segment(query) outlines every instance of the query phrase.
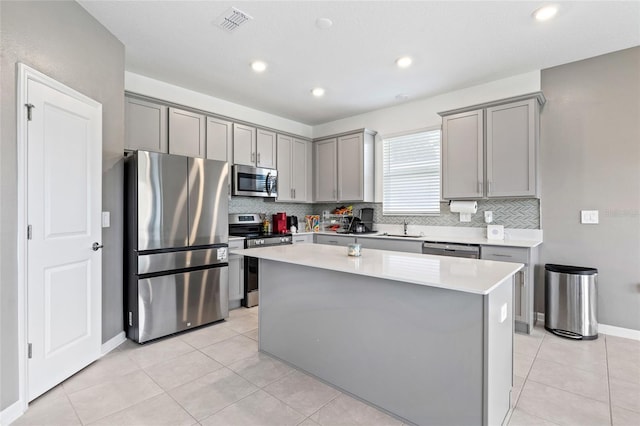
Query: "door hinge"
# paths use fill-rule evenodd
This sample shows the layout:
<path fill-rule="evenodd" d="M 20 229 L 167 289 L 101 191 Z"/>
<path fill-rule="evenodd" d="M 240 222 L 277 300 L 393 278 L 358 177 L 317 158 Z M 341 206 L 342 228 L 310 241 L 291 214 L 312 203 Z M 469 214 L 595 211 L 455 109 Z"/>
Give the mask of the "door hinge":
<path fill-rule="evenodd" d="M 132 313 L 131 311 L 127 314 L 129 314 L 129 326 L 131 326 L 132 328 L 133 324 Z"/>
<path fill-rule="evenodd" d="M 32 357 L 32 343 L 28 343 L 28 358 L 31 359 Z"/>
<path fill-rule="evenodd" d="M 28 121 L 32 121 L 32 109 L 36 108 L 35 107 L 33 104 L 29 103 L 25 104 L 25 105 L 27 109 L 27 119 Z"/>
<path fill-rule="evenodd" d="M 28 225 L 27 228 L 27 239 L 30 240 L 32 239 L 32 225 Z"/>

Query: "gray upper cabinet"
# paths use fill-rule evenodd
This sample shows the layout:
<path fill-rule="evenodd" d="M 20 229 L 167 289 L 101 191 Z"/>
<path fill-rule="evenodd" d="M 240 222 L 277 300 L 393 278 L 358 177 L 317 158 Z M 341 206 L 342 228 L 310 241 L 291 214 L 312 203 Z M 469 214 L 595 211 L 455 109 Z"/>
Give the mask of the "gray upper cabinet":
<path fill-rule="evenodd" d="M 256 140 L 256 166 L 260 167 L 264 167 L 268 169 L 276 169 L 276 134 L 267 130 L 258 129 Z"/>
<path fill-rule="evenodd" d="M 357 134 L 339 137 L 337 146 L 338 150 L 337 161 L 338 159 L 338 186 L 338 199 L 349 201 L 364 200 L 364 147 L 363 134 Z"/>
<path fill-rule="evenodd" d="M 223 161 L 231 161 L 229 155 L 232 146 L 233 128 L 231 122 L 211 117 L 207 117 L 206 128 L 206 149 L 207 159 Z"/>
<path fill-rule="evenodd" d="M 539 111 L 545 100 L 541 92 L 512 98 L 478 106 L 440 113 L 443 117 L 442 168 L 442 198 L 447 199 L 468 199 L 514 197 L 538 197 L 537 172 L 537 149 L 539 134 Z"/>
<path fill-rule="evenodd" d="M 442 191 L 444 199 L 473 198 L 481 198 L 483 194 L 483 178 L 484 174 L 483 167 L 483 110 L 476 110 L 443 117 L 442 169 Z"/>
<path fill-rule="evenodd" d="M 261 129 L 236 123 L 233 123 L 233 164 L 237 164 L 267 168 L 276 168 L 276 133 Z"/>
<path fill-rule="evenodd" d="M 169 107 L 169 153 L 172 154 L 194 157 L 206 158 L 206 116 L 192 112 Z"/>
<path fill-rule="evenodd" d="M 238 164 L 250 166 L 255 166 L 256 162 L 256 128 L 236 123 L 233 123 L 233 164 Z"/>
<path fill-rule="evenodd" d="M 167 115 L 167 106 L 130 97 L 125 97 L 125 149 L 132 150 L 143 150 L 166 153 L 168 152 Z"/>
<path fill-rule="evenodd" d="M 364 129 L 350 134 L 341 135 L 336 138 L 322 140 L 314 143 L 315 201 L 321 202 L 332 201 L 355 201 L 372 202 L 374 197 L 374 142 L 375 132 Z"/>
<path fill-rule="evenodd" d="M 538 126 L 538 107 L 535 99 L 487 108 L 486 144 L 487 176 L 487 197 L 536 196 L 536 145 Z"/>
<path fill-rule="evenodd" d="M 314 201 L 319 202 L 328 202 L 337 201 L 337 138 L 330 139 L 314 142 L 314 174 L 315 190 Z"/>
<path fill-rule="evenodd" d="M 308 148 L 308 142 L 300 139 L 294 138 L 290 136 L 277 134 L 277 158 L 278 180 L 278 196 L 277 201 L 302 202 L 309 202 L 307 187 L 309 183 L 311 166 L 309 161 Z"/>

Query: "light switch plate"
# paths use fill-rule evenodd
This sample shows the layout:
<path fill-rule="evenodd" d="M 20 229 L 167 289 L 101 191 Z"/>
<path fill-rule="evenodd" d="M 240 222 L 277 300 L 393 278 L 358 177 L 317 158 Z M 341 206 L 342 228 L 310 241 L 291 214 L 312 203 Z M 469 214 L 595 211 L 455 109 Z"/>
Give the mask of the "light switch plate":
<path fill-rule="evenodd" d="M 581 213 L 581 223 L 584 224 L 598 224 L 599 222 L 599 211 L 597 210 L 582 210 Z"/>
<path fill-rule="evenodd" d="M 485 211 L 484 213 L 484 217 L 485 223 L 489 224 L 489 223 L 493 222 L 493 212 L 491 211 Z"/>
<path fill-rule="evenodd" d="M 102 227 L 105 228 L 109 228 L 110 226 L 110 212 L 106 211 L 104 212 L 102 212 Z"/>

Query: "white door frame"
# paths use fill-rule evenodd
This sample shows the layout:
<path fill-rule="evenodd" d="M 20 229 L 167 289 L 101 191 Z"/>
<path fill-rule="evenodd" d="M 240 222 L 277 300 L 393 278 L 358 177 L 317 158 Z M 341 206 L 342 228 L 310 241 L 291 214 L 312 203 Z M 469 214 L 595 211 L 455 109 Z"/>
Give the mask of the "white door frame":
<path fill-rule="evenodd" d="M 17 63 L 17 102 L 16 106 L 17 126 L 17 216 L 18 223 L 17 234 L 17 260 L 18 268 L 17 272 L 18 332 L 18 343 L 19 405 L 23 414 L 28 408 L 28 388 L 27 353 L 28 337 L 26 332 L 28 316 L 28 299 L 26 293 L 28 271 L 27 256 L 27 146 L 28 137 L 27 128 L 27 110 L 26 106 L 28 97 L 27 89 L 29 80 L 36 81 L 50 87 L 90 105 L 99 107 L 101 104 L 77 91 L 22 63 Z"/>

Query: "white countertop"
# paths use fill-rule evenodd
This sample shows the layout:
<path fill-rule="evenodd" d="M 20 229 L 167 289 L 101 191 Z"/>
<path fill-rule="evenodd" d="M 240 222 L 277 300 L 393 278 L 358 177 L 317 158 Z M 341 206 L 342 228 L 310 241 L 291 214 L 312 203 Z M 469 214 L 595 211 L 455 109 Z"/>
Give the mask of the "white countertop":
<path fill-rule="evenodd" d="M 347 247 L 342 247 L 314 244 L 299 244 L 237 250 L 231 250 L 231 253 L 299 265 L 410 283 L 484 295 L 489 293 L 501 282 L 521 269 L 523 264 L 430 255 L 368 249 L 362 249 L 361 257 L 351 257 L 347 255 Z"/>
<path fill-rule="evenodd" d="M 229 236 L 228 239 L 229 241 L 233 241 L 244 240 L 245 238 L 246 237 L 238 236 Z"/>
<path fill-rule="evenodd" d="M 360 234 L 354 233 L 348 234 L 344 234 L 328 231 L 323 231 L 319 232 L 302 232 L 293 235 L 304 235 L 313 234 L 364 238 L 391 239 L 408 241 L 431 242 L 443 242 L 469 244 L 499 246 L 532 248 L 536 247 L 542 243 L 542 239 L 517 239 L 491 240 L 481 236 L 471 235 L 466 236 L 462 235 L 431 235 L 427 234 L 414 237 L 400 237 L 385 235 L 381 232 L 376 234 Z"/>

